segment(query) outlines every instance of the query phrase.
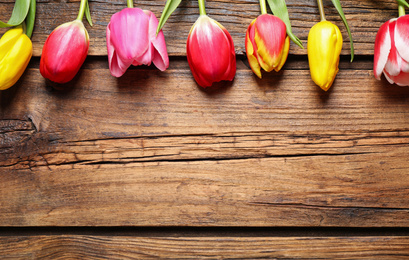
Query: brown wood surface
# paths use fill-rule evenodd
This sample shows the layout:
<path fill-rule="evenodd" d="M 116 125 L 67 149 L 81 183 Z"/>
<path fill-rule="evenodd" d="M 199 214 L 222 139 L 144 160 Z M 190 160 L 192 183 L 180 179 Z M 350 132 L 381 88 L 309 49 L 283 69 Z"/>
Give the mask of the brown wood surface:
<path fill-rule="evenodd" d="M 36 28 L 33 36 L 34 56 L 22 78 L 14 87 L 0 93 L 0 257 L 53 259 L 60 258 L 228 258 L 343 258 L 407 258 L 409 245 L 409 89 L 375 80 L 372 73 L 372 59 L 374 39 L 380 24 L 398 15 L 394 0 L 341 1 L 355 40 L 356 61 L 349 63 L 349 42 L 343 25 L 330 1 L 324 1 L 327 17 L 339 26 L 344 36 L 344 47 L 338 75 L 331 89 L 325 93 L 310 80 L 306 51 L 292 44 L 289 58 L 282 71 L 263 74 L 263 79 L 256 78 L 250 70 L 244 54 L 244 37 L 247 26 L 259 13 L 258 1 L 207 1 L 207 13 L 225 26 L 233 36 L 237 54 L 237 73 L 234 81 L 219 83 L 208 89 L 202 89 L 194 82 L 185 55 L 185 42 L 190 28 L 198 16 L 197 1 L 184 1 L 166 25 L 164 31 L 171 59 L 169 69 L 163 73 L 152 67 L 133 67 L 120 79 L 109 74 L 105 43 L 105 29 L 111 15 L 125 7 L 125 1 L 89 1 L 95 27 L 88 27 L 91 39 L 90 54 L 78 75 L 70 84 L 59 86 L 43 79 L 38 70 L 42 46 L 48 34 L 59 24 L 75 19 L 79 5 L 77 1 L 39 1 Z M 122 227 L 156 229 L 200 227 L 204 229 L 248 228 L 246 232 L 227 236 L 220 233 L 192 236 L 179 232 L 177 236 L 112 235 L 107 231 Z M 287 0 L 295 34 L 305 43 L 309 28 L 319 20 L 316 1 Z M 284 227 L 301 231 L 290 236 L 266 233 L 263 237 L 251 232 L 258 227 L 273 228 Z M 159 17 L 164 1 L 135 1 L 136 6 L 153 11 Z M 335 236 L 330 234 L 303 236 L 305 228 L 320 229 L 339 228 Z M 14 0 L 5 0 L 0 3 L 0 19 L 6 20 L 13 7 Z M 361 235 L 342 234 L 345 227 L 354 230 L 364 228 Z M 40 228 L 55 230 L 66 228 L 57 234 L 36 233 Z M 101 229 L 97 235 L 80 233 L 85 228 Z M 376 229 L 393 231 L 374 235 Z M 75 227 L 78 233 L 64 232 Z M 33 231 L 24 235 L 21 228 Z"/>
<path fill-rule="evenodd" d="M 377 1 L 373 0 L 342 0 L 342 6 L 354 38 L 356 54 L 373 55 L 373 45 L 377 31 L 384 22 L 398 15 L 396 2 L 392 0 Z M 259 1 L 249 0 L 234 1 L 228 0 L 208 0 L 206 3 L 208 15 L 223 24 L 233 37 L 237 53 L 241 54 L 245 53 L 244 42 L 246 30 L 249 25 L 260 13 Z M 34 56 L 40 56 L 43 44 L 53 29 L 62 23 L 74 20 L 77 16 L 79 5 L 79 0 L 67 1 L 50 1 L 46 0 L 37 2 L 37 21 L 33 37 Z M 163 29 L 167 43 L 169 54 L 173 56 L 178 55 L 185 55 L 186 40 L 191 27 L 199 15 L 197 1 L 185 0 L 170 18 Z M 126 7 L 126 1 L 96 1 L 90 0 L 90 9 L 94 24 L 94 28 L 86 25 L 90 36 L 90 55 L 107 55 L 105 35 L 106 27 L 112 15 Z M 309 29 L 319 21 L 319 17 L 316 0 L 305 0 L 301 1 L 286 0 L 294 32 L 302 41 L 306 48 Z M 337 24 L 341 30 L 344 38 L 344 45 L 342 53 L 346 55 L 350 54 L 348 36 L 344 26 L 331 2 L 327 0 L 324 2 L 327 19 Z M 159 18 L 166 0 L 156 1 L 135 1 L 135 7 L 150 10 Z M 0 7 L 0 19 L 5 21 L 9 18 L 15 0 L 2 0 Z M 306 55 L 306 49 L 301 49 L 291 42 L 291 54 Z"/>
<path fill-rule="evenodd" d="M 263 80 L 257 80 L 241 61 L 234 83 L 227 87 L 203 91 L 192 80 L 186 61 L 174 61 L 165 74 L 149 68 L 134 69 L 118 80 L 110 76 L 104 61 L 97 60 L 86 65 L 72 87 L 64 91 L 51 91 L 41 78 L 37 68 L 30 68 L 20 84 L 2 94 L 2 141 L 0 186 L 1 222 L 6 226 L 122 225 L 145 226 L 193 225 L 198 226 L 409 226 L 408 178 L 409 106 L 406 101 L 409 93 L 407 89 L 388 85 L 372 78 L 370 70 L 355 68 L 345 61 L 333 89 L 328 93 L 322 92 L 310 82 L 308 71 L 301 69 L 307 62 L 289 61 L 287 68 L 278 74 L 267 74 Z M 362 68 L 370 65 L 362 62 Z"/>
<path fill-rule="evenodd" d="M 409 237 L 294 237 L 172 237 L 143 237 L 111 236 L 65 235 L 57 236 L 34 236 L 26 237 L 6 236 L 0 237 L 0 255 L 7 255 L 6 259 L 158 259 L 255 259 L 393 259 L 407 259 L 409 255 Z"/>

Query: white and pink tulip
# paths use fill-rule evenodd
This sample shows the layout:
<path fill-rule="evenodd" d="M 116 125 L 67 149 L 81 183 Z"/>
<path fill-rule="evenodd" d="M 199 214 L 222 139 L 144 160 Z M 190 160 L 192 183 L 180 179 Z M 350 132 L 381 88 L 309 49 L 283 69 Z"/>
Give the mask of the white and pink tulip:
<path fill-rule="evenodd" d="M 374 52 L 374 65 L 373 69 L 375 78 L 380 81 L 382 72 L 390 84 L 396 84 L 400 86 L 409 86 L 409 15 L 405 15 L 398 18 L 395 18 L 388 21 L 381 26 L 376 36 Z"/>

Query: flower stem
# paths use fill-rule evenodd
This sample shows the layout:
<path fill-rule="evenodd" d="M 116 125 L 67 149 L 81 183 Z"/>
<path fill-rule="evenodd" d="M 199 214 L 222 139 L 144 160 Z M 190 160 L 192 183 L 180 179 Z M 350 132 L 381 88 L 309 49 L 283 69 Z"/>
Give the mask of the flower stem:
<path fill-rule="evenodd" d="M 265 0 L 260 0 L 260 4 L 261 14 L 266 14 L 267 12 L 266 4 Z"/>
<path fill-rule="evenodd" d="M 404 5 L 399 4 L 398 7 L 399 17 L 402 16 L 406 15 L 405 14 L 405 9 Z"/>
<path fill-rule="evenodd" d="M 85 11 L 87 2 L 89 0 L 81 0 L 80 5 L 80 7 L 78 15 L 76 20 L 78 20 L 82 21 L 82 20 L 84 16 Z"/>
<path fill-rule="evenodd" d="M 198 0 L 200 15 L 206 15 L 205 6 L 205 0 Z"/>
<path fill-rule="evenodd" d="M 323 2 L 322 0 L 317 0 L 319 10 L 320 16 L 321 21 L 325 21 L 326 20 L 324 11 Z"/>
<path fill-rule="evenodd" d="M 129 8 L 133 8 L 134 7 L 133 2 L 133 0 L 127 0 L 127 7 Z"/>

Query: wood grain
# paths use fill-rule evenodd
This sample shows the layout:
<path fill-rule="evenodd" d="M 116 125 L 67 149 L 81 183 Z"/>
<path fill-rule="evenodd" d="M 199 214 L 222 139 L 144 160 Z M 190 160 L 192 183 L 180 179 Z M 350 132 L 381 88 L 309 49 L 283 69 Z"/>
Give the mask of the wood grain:
<path fill-rule="evenodd" d="M 390 85 L 384 80 L 379 82 L 373 78 L 371 69 L 344 69 L 340 71 L 334 84 L 329 92 L 324 92 L 315 85 L 310 78 L 307 61 L 288 61 L 288 67 L 279 73 L 266 73 L 261 81 L 239 59 L 237 75 L 233 83 L 223 82 L 205 90 L 196 85 L 185 59 L 172 61 L 170 68 L 164 73 L 153 68 L 143 67 L 130 69 L 123 78 L 116 79 L 110 75 L 105 60 L 89 62 L 81 71 L 76 79 L 59 91 L 49 87 L 49 83 L 42 78 L 37 67 L 28 69 L 23 79 L 11 89 L 1 92 L 0 118 L 5 119 L 28 120 L 34 123 L 32 128 L 40 133 L 45 133 L 43 141 L 73 141 L 106 138 L 222 133 L 239 132 L 297 132 L 295 131 L 322 133 L 328 131 L 376 131 L 385 130 L 404 131 L 408 130 L 409 106 L 407 100 L 409 96 L 409 89 Z"/>
<path fill-rule="evenodd" d="M 264 259 L 338 259 L 409 258 L 409 238 L 405 232 L 375 235 L 365 228 L 394 229 L 409 226 L 409 88 L 401 88 L 372 78 L 373 45 L 378 28 L 386 21 L 397 16 L 396 1 L 343 0 L 342 5 L 352 31 L 357 55 L 355 63 L 349 63 L 349 43 L 345 29 L 330 0 L 324 1 L 327 18 L 339 26 L 345 39 L 338 76 L 330 91 L 324 93 L 310 80 L 306 51 L 292 44 L 289 59 L 281 72 L 264 74 L 261 80 L 254 76 L 245 59 L 244 38 L 247 27 L 259 13 L 258 1 L 242 0 L 207 0 L 206 5 L 209 16 L 221 22 L 231 33 L 236 47 L 238 71 L 234 81 L 220 83 L 209 89 L 201 89 L 194 81 L 186 61 L 185 44 L 189 29 L 198 17 L 197 1 L 184 1 L 165 26 L 164 31 L 171 60 L 170 67 L 165 73 L 150 67 L 131 67 L 120 80 L 110 76 L 106 55 L 105 31 L 111 15 L 125 7 L 125 1 L 89 1 L 95 27 L 86 26 L 90 35 L 90 54 L 76 78 L 67 85 L 56 85 L 43 79 L 38 70 L 41 50 L 46 38 L 56 26 L 76 18 L 79 1 L 38 1 L 37 21 L 33 37 L 34 56 L 26 72 L 16 85 L 0 94 L 0 228 L 14 230 L 11 234 L 0 233 L 0 259 L 60 259 L 64 258 L 119 259 L 175 258 L 180 259 Z M 293 230 L 322 227 L 359 228 L 363 234 L 325 235 L 254 235 L 242 236 L 234 231 L 226 235 L 187 235 L 180 231 L 176 235 L 118 235 L 80 232 L 87 227 L 113 231 L 116 227 L 129 228 L 200 227 L 217 231 L 219 227 L 254 228 L 288 227 Z M 306 44 L 308 31 L 319 19 L 316 1 L 286 0 L 294 32 Z M 153 11 L 158 18 L 165 2 L 161 1 L 136 1 L 135 6 Z M 2 0 L 0 7 L 0 20 L 7 20 L 15 0 Z M 54 230 L 60 226 L 64 230 L 75 228 L 75 232 L 34 233 L 35 229 Z M 20 232 L 22 227 L 33 232 Z"/>
<path fill-rule="evenodd" d="M 0 174 L 1 200 L 0 219 L 3 226 L 190 226 L 338 226 L 361 227 L 399 227 L 408 226 L 408 162 L 401 160 L 408 157 L 407 148 L 400 148 L 388 153 L 328 156 L 304 156 L 269 158 L 220 160 L 136 162 L 125 164 L 112 162 L 92 164 L 87 167 L 78 167 L 74 164 L 69 164 L 58 167 L 47 165 L 39 171 L 22 170 L 16 171 L 5 170 Z"/>
<path fill-rule="evenodd" d="M 30 68 L 18 85 L 2 93 L 1 114 L 2 118 L 0 192 L 0 222 L 5 226 L 179 226 L 302 226 L 401 227 L 409 225 L 408 184 L 409 120 L 408 90 L 373 79 L 370 70 L 355 68 L 345 61 L 331 92 L 323 92 L 310 82 L 305 61 L 290 61 L 284 71 L 265 75 L 263 80 L 257 80 L 241 61 L 234 83 L 203 91 L 194 83 L 185 60 L 174 60 L 169 70 L 164 73 L 145 67 L 129 70 L 125 77 L 118 80 L 110 76 L 104 61 L 95 60 L 86 65 L 71 87 L 58 91 L 48 87 L 35 67 Z M 370 67 L 363 62 L 356 66 Z"/>
<path fill-rule="evenodd" d="M 343 0 L 342 5 L 353 35 L 357 55 L 372 55 L 375 36 L 380 26 L 388 20 L 398 16 L 396 1 L 390 0 L 375 1 L 371 0 L 357 1 L 353 0 Z M 250 22 L 260 14 L 258 2 L 249 0 L 232 1 L 220 0 L 206 1 L 208 15 L 217 20 L 226 27 L 232 36 L 238 54 L 243 54 L 245 50 L 244 45 L 245 32 Z M 40 56 L 43 44 L 52 30 L 61 24 L 75 19 L 79 8 L 79 1 L 46 1 L 38 1 L 36 24 L 33 37 L 34 56 Z M 168 51 L 171 56 L 186 55 L 185 46 L 187 37 L 191 27 L 198 17 L 197 1 L 182 1 L 181 5 L 170 18 L 164 28 L 165 37 L 167 41 Z M 91 14 L 94 22 L 94 27 L 86 26 L 90 35 L 90 55 L 106 55 L 106 27 L 112 15 L 126 7 L 125 1 L 90 1 Z M 311 27 L 320 20 L 316 1 L 306 1 L 286 0 L 292 24 L 293 31 L 302 41 L 306 48 L 308 32 Z M 341 29 L 344 39 L 343 54 L 349 55 L 349 40 L 344 26 L 331 2 L 324 1 L 327 19 L 337 24 Z M 166 1 L 138 1 L 134 3 L 136 7 L 153 11 L 158 19 Z M 1 2 L 0 11 L 0 19 L 7 20 L 11 13 L 14 1 L 9 0 Z M 290 52 L 293 54 L 302 55 L 306 54 L 306 50 L 301 49 L 292 42 Z"/>
<path fill-rule="evenodd" d="M 406 259 L 409 255 L 409 237 L 329 237 L 325 238 L 321 237 L 245 237 L 241 238 L 237 237 L 127 237 L 72 235 L 62 235 L 58 236 L 35 236 L 31 237 L 17 236 L 0 237 L 0 253 L 4 259 L 117 259 L 150 259 L 154 258 L 167 259 L 267 259 L 367 259 L 381 258 L 386 259 Z"/>

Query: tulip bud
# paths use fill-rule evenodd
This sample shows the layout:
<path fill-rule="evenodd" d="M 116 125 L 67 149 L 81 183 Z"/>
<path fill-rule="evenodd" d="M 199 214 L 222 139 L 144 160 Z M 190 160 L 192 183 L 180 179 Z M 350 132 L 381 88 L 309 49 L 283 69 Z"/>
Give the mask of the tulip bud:
<path fill-rule="evenodd" d="M 89 35 L 81 20 L 74 20 L 74 21 L 62 24 L 55 29 L 48 37 L 44 45 L 40 62 L 40 71 L 43 77 L 57 83 L 66 83 L 73 79 L 84 62 L 88 52 L 89 46 Z"/>
<path fill-rule="evenodd" d="M 395 83 L 400 86 L 409 86 L 409 15 L 405 15 L 388 21 L 381 26 L 376 36 L 374 52 L 374 74 L 376 79 L 380 80 L 383 71 L 383 73 L 390 84 Z"/>
<path fill-rule="evenodd" d="M 319 86 L 326 91 L 330 88 L 335 78 L 338 71 L 339 60 L 343 42 L 343 39 L 340 31 L 338 27 L 332 23 L 324 20 L 313 26 L 310 31 L 308 37 L 308 57 L 311 76 L 312 80 Z"/>
<path fill-rule="evenodd" d="M 31 58 L 32 54 L 32 43 L 28 36 L 23 33 L 23 28 L 21 25 L 7 31 L 0 39 L 0 90 L 4 90 L 14 85 L 18 80 L 21 76 L 25 70 Z"/>
<path fill-rule="evenodd" d="M 136 8 L 126 8 L 121 11 L 114 14 L 111 18 L 110 22 L 107 27 L 106 35 L 108 54 L 108 58 L 110 71 L 113 76 L 118 77 L 123 75 L 130 65 L 150 65 L 152 61 L 157 68 L 163 71 L 167 69 L 169 65 L 169 60 L 164 35 L 161 30 L 156 37 L 156 29 L 158 25 L 158 20 L 152 12 Z"/>
<path fill-rule="evenodd" d="M 284 64 L 287 58 L 289 51 L 289 37 L 287 36 L 285 23 L 279 18 L 273 15 L 267 14 L 262 14 L 252 21 L 247 30 L 245 46 L 248 59 L 252 71 L 260 78 L 262 77 L 260 67 L 269 72 L 273 70 L 273 69 L 278 72 Z"/>
<path fill-rule="evenodd" d="M 208 87 L 212 85 L 212 83 L 224 80 L 232 81 L 235 75 L 236 69 L 235 51 L 233 41 L 229 33 L 221 24 L 205 15 L 201 14 L 191 29 L 187 41 L 187 57 L 190 68 L 195 79 L 198 84 L 203 87 Z"/>

